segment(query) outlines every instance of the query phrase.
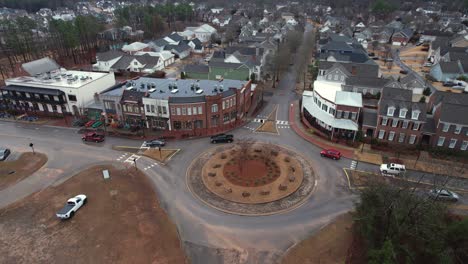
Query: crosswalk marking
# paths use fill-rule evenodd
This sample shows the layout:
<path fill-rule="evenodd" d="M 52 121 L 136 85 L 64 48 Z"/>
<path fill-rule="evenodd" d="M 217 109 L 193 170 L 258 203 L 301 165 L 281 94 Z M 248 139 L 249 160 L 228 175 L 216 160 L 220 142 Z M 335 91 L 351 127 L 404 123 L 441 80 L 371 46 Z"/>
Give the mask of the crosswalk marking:
<path fill-rule="evenodd" d="M 354 160 L 351 162 L 350 169 L 355 170 L 357 166 L 357 161 Z"/>
<path fill-rule="evenodd" d="M 124 162 L 126 162 L 133 163 L 134 161 L 139 159 L 140 157 L 141 159 L 141 156 L 133 154 L 131 156 L 127 158 Z"/>
<path fill-rule="evenodd" d="M 290 123 L 287 121 L 278 120 L 277 119 L 276 124 L 281 125 L 287 125 Z"/>

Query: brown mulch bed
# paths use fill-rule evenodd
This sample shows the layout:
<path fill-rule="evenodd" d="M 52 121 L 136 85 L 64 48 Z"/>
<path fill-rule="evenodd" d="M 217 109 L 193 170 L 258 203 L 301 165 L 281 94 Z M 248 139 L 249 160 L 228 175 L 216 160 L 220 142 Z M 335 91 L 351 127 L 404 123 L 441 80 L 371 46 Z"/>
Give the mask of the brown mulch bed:
<path fill-rule="evenodd" d="M 150 158 L 160 162 L 164 162 L 168 160 L 167 159 L 175 154 L 178 150 L 176 149 L 161 149 L 161 153 L 158 149 L 147 149 L 141 154 L 143 155 Z"/>
<path fill-rule="evenodd" d="M 0 190 L 4 189 L 20 181 L 29 176 L 42 167 L 48 160 L 46 155 L 41 153 L 37 153 L 33 154 L 32 152 L 27 152 L 22 154 L 17 160 L 11 161 L 4 161 L 0 162 Z"/>
<path fill-rule="evenodd" d="M 144 174 L 133 169 L 120 170 L 110 166 L 97 166 L 83 171 L 58 186 L 51 187 L 27 197 L 12 205 L 0 210 L 0 233 L 0 263 L 161 263 L 186 263 L 186 257 L 182 249 L 176 228 L 159 204 L 151 183 Z M 88 201 L 71 220 L 63 221 L 56 218 L 55 214 L 70 197 L 81 193 L 87 195 Z M 102 174 L 103 169 L 109 169 L 110 179 L 104 180 Z"/>

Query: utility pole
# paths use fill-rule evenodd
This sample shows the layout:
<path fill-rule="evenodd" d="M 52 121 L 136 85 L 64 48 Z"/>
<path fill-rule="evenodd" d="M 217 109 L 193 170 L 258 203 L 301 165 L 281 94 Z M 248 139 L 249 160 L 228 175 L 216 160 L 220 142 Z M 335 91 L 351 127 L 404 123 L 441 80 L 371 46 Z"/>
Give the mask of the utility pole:
<path fill-rule="evenodd" d="M 33 154 L 35 154 L 34 145 L 35 144 L 31 143 L 30 142 L 29 147 L 31 147 Z"/>

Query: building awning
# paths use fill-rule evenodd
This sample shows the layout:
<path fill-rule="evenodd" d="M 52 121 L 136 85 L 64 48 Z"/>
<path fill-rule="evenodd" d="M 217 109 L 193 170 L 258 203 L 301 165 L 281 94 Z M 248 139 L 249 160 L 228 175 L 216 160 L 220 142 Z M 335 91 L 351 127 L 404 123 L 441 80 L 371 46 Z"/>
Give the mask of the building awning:
<path fill-rule="evenodd" d="M 22 92 L 40 94 L 49 95 L 53 95 L 57 96 L 65 93 L 57 89 L 41 88 L 27 86 L 9 85 L 8 85 L 3 87 L 2 86 L 1 90 L 10 91 Z"/>
<path fill-rule="evenodd" d="M 330 126 L 334 128 L 350 130 L 354 131 L 358 131 L 358 125 L 351 120 L 347 119 L 337 119 L 332 116 L 321 109 L 313 102 L 313 97 L 309 96 L 303 96 L 303 100 L 302 104 L 304 109 L 306 109 L 312 116 Z"/>

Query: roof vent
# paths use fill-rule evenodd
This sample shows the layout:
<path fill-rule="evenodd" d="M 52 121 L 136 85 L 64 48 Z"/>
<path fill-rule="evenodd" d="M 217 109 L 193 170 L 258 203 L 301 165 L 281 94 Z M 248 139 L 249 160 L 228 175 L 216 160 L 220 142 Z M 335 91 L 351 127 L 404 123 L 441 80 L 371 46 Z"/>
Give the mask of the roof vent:
<path fill-rule="evenodd" d="M 198 89 L 197 91 L 196 89 L 196 94 L 201 94 L 205 91 L 202 89 Z"/>
<path fill-rule="evenodd" d="M 134 87 L 132 86 L 127 87 L 125 90 L 128 90 L 129 91 L 134 89 Z"/>
<path fill-rule="evenodd" d="M 171 93 L 173 94 L 178 93 L 179 90 L 176 88 L 172 90 Z"/>
<path fill-rule="evenodd" d="M 156 88 L 156 84 L 155 83 L 151 83 L 151 88 Z"/>
<path fill-rule="evenodd" d="M 149 89 L 149 91 L 147 92 L 152 93 L 156 91 L 156 89 L 155 89 Z"/>

